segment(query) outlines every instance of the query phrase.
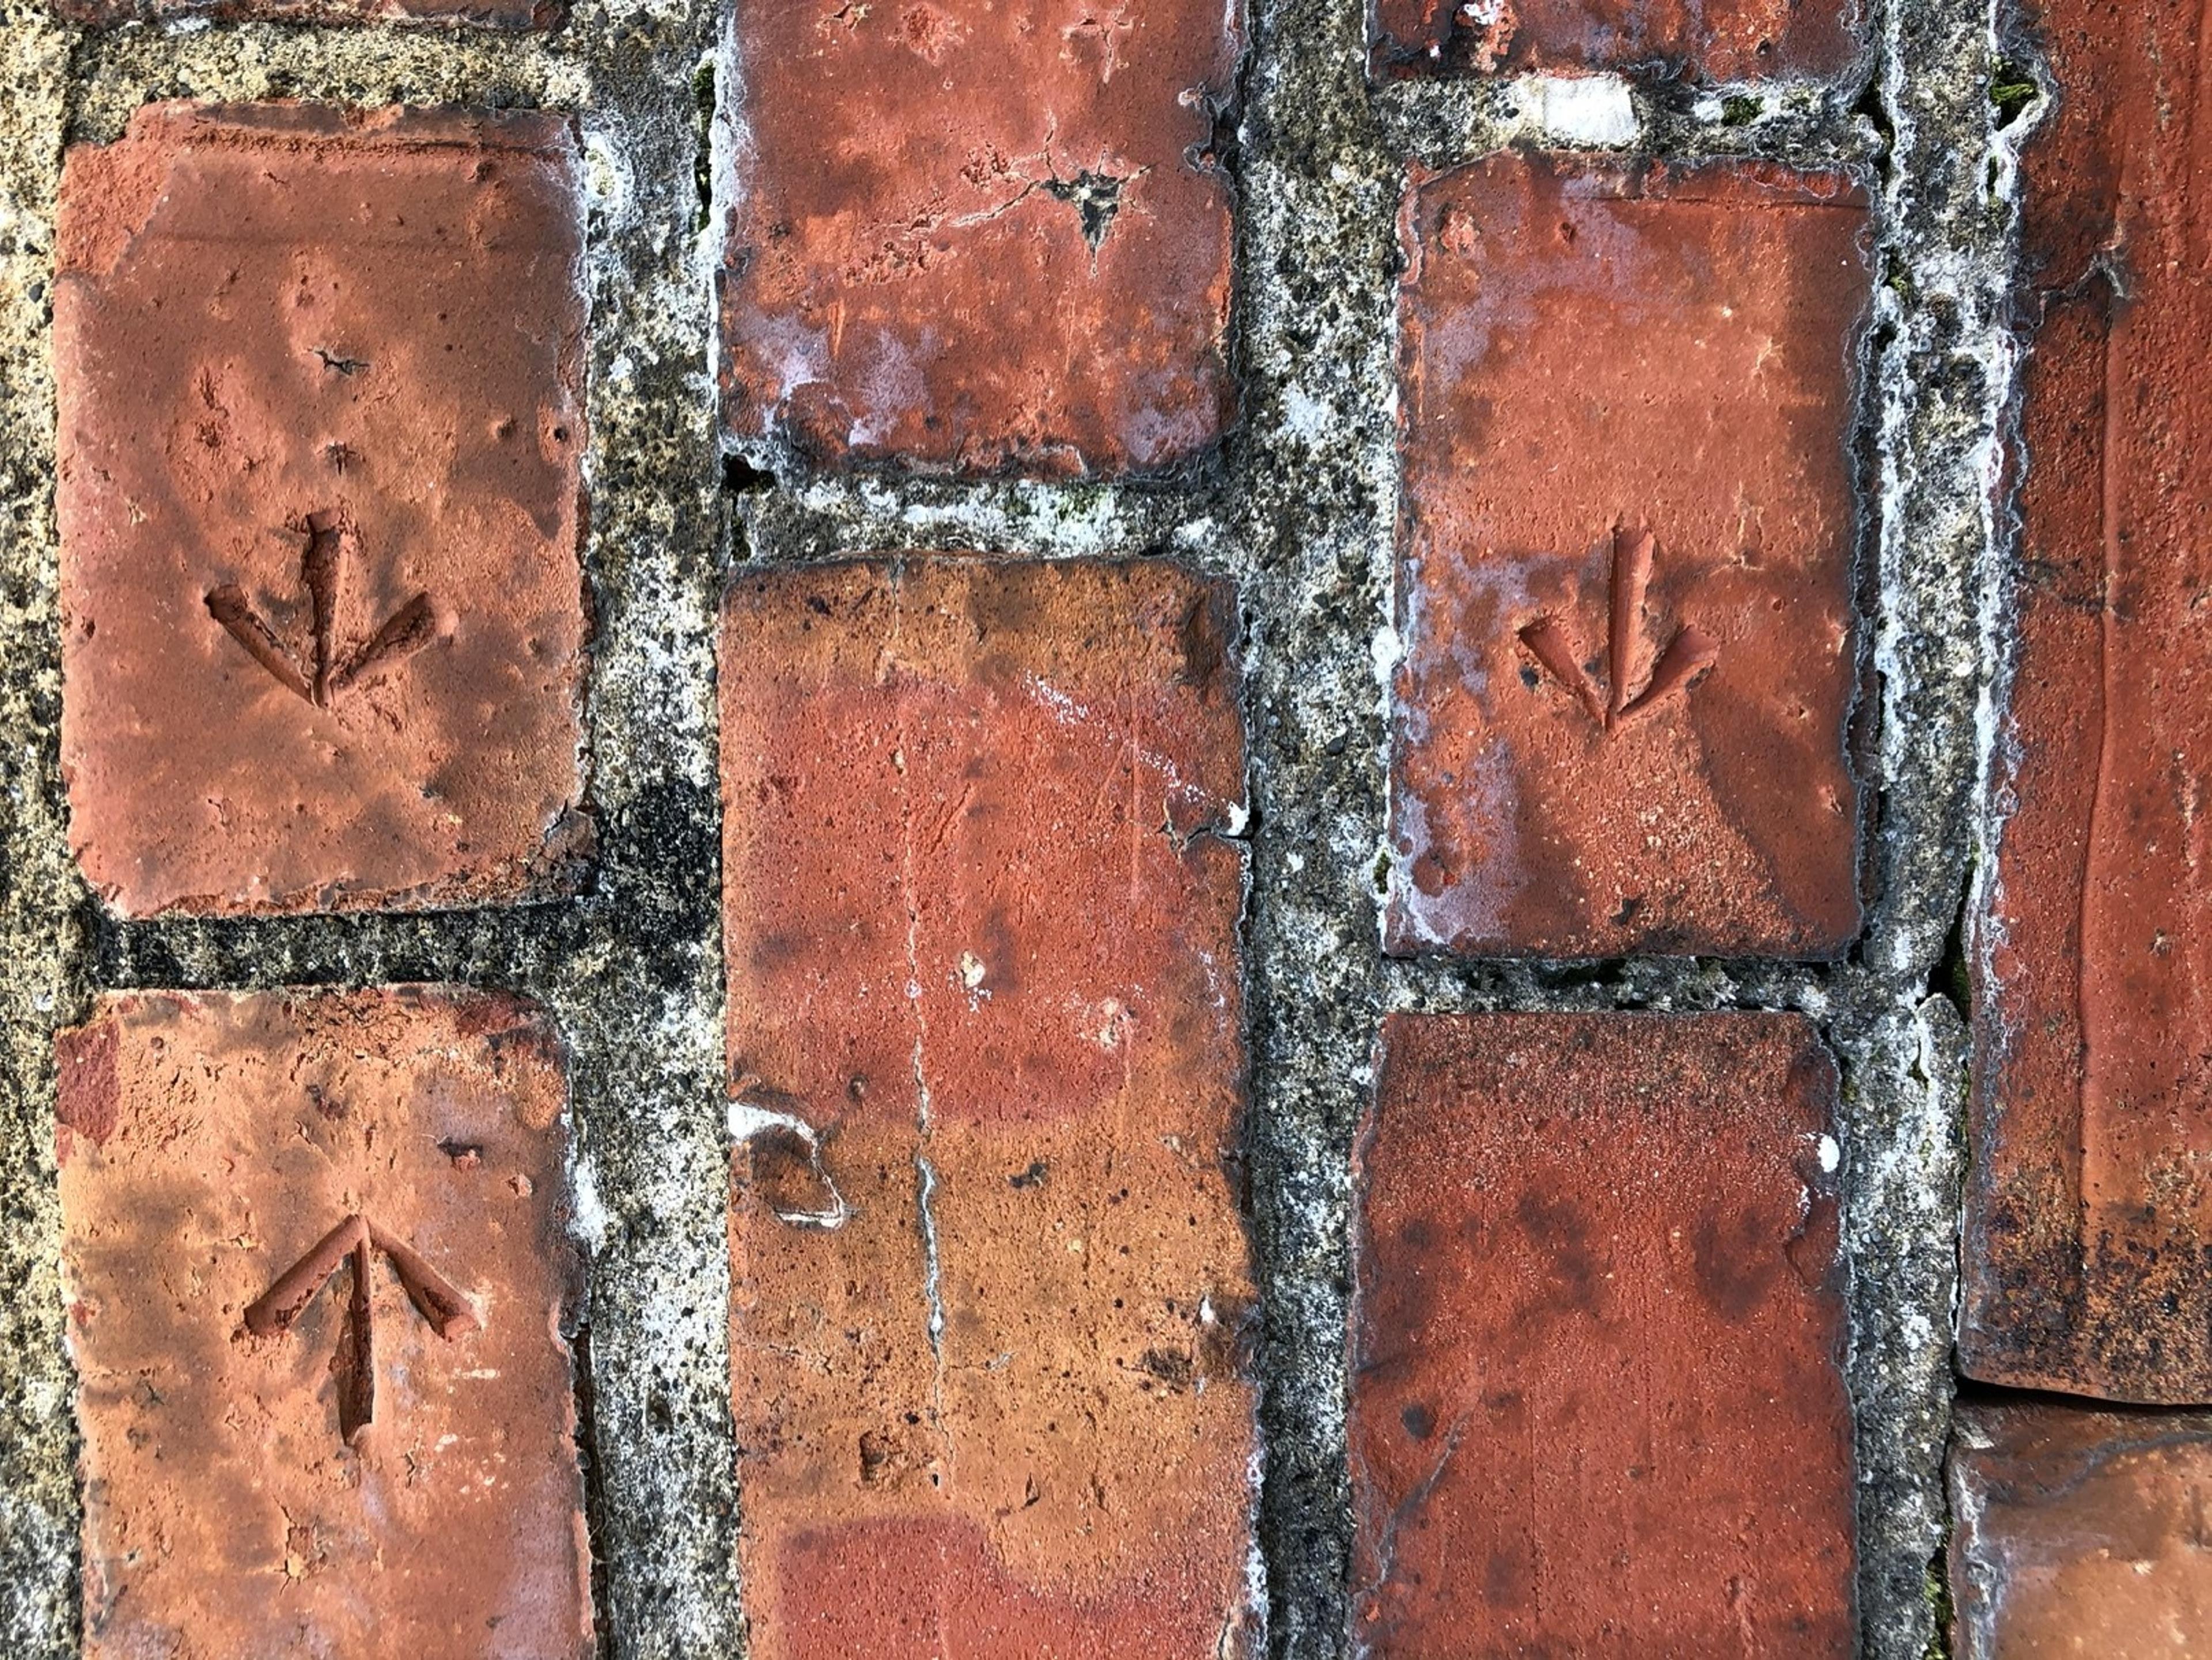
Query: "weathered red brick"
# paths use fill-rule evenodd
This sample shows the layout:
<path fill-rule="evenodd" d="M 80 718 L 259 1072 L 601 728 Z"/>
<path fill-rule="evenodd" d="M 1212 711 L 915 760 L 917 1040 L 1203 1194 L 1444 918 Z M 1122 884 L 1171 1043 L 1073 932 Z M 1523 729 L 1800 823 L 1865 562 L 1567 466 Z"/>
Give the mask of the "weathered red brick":
<path fill-rule="evenodd" d="M 2199 9 L 2169 0 L 2120 11 L 2082 0 L 2049 0 L 2039 16 L 2062 90 L 2056 114 L 2030 138 L 2023 161 L 2024 308 L 2034 330 L 2014 463 L 2019 483 L 2018 634 L 1994 787 L 1996 861 L 1978 919 L 1975 1089 L 1960 1353 L 1967 1372 L 1988 1380 L 2150 1402 L 2212 1401 L 2212 901 L 2202 800 L 2212 778 L 2212 615 L 2203 607 L 2204 549 L 2212 532 L 2212 395 L 2202 376 L 2203 342 L 2212 331 L 2212 207 L 2203 198 L 2212 119 L 2176 135 L 2169 112 L 2199 104 Z"/>
<path fill-rule="evenodd" d="M 1242 851 L 1219 835 L 1241 818 L 1243 760 L 1228 593 L 1160 562 L 996 565 L 931 559 L 779 570 L 740 577 L 727 599 L 721 654 L 726 892 L 734 1158 L 732 1365 L 744 1525 L 743 1577 L 755 1657 L 1208 1657 L 1246 1651 L 1254 1398 L 1241 1348 L 1254 1292 L 1230 1171 L 1243 1090 L 1237 939 Z"/>
<path fill-rule="evenodd" d="M 2100 1660 L 2149 1660 L 2197 1653 L 2212 1624 L 2212 1555 L 2205 1551 L 2204 1517 L 2212 1505 L 2212 1419 L 2203 1414 L 2108 1414 L 2059 1406 L 1976 1404 L 1959 1408 L 1949 1470 L 1954 1517 L 1948 1575 L 1955 1614 L 1953 1651 L 1960 1660 L 2033 1660 L 2033 1657 L 2096 1656 Z"/>
<path fill-rule="evenodd" d="M 572 142 L 559 120 L 538 114 L 161 104 L 140 110 L 122 142 L 70 151 L 61 191 L 56 301 L 64 672 L 62 740 L 76 846 L 88 877 L 122 915 L 506 901 L 567 885 L 582 844 L 580 694 L 586 630 L 578 551 L 581 402 L 580 235 Z"/>
<path fill-rule="evenodd" d="M 545 1018 L 511 996 L 405 987 L 368 992 L 112 996 L 60 1042 L 59 1148 L 64 1262 L 82 1448 L 85 1650 L 90 1657 L 409 1654 L 586 1657 L 594 1651 L 569 1353 L 562 1337 L 580 1274 L 567 1226 L 564 1062 Z"/>
<path fill-rule="evenodd" d="M 1836 1069 L 1808 1024 L 1796 1016 L 1390 1016 L 1384 1027 L 1375 1111 L 1358 1144 L 1350 1436 L 1355 1510 L 1354 1650 L 1401 1659 L 1484 1654 L 1847 1656 L 1854 1652 L 1852 1435 L 1840 1364 L 1845 1335 L 1834 1191 Z"/>
<path fill-rule="evenodd" d="M 1831 77 L 1845 72 L 1858 57 L 1861 6 L 1853 0 L 1373 0 L 1375 68 L 1388 76 L 1633 70 L 1709 83 L 1772 77 Z"/>
<path fill-rule="evenodd" d="M 1857 931 L 1857 794 L 1846 744 L 1854 691 L 1854 361 L 1869 294 L 1863 194 L 1845 179 L 1745 164 L 1675 168 L 1509 153 L 1414 183 L 1402 209 L 1401 518 L 1398 624 L 1407 655 L 1395 679 L 1388 942 L 1392 952 L 1602 957 L 1643 952 L 1818 957 L 1838 953 Z"/>
<path fill-rule="evenodd" d="M 514 30 L 550 29 L 566 20 L 566 0 L 52 0 L 56 12 L 68 21 L 94 26 L 185 18 L 219 20 L 246 19 L 337 24 L 354 22 L 435 25 Z"/>
<path fill-rule="evenodd" d="M 1210 448 L 1234 410 L 1225 357 L 1232 236 L 1228 186 L 1211 152 L 1216 112 L 1229 100 L 1243 46 L 1239 9 L 1200 0 L 1143 0 L 1105 10 L 1069 0 L 1039 7 L 935 0 L 881 7 L 830 1 L 738 0 L 732 21 L 741 82 L 735 97 L 735 185 L 722 281 L 725 417 L 740 436 L 783 435 L 816 463 L 896 462 L 930 471 L 1127 473 L 1165 470 Z"/>

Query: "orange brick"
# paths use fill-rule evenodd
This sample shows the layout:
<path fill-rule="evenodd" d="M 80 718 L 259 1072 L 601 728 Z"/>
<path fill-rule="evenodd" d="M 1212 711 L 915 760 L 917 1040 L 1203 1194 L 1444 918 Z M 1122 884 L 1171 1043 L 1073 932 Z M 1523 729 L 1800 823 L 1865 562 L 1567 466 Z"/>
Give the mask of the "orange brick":
<path fill-rule="evenodd" d="M 94 1660 L 161 1653 L 185 1660 L 278 1653 L 478 1655 L 528 1660 L 594 1652 L 567 1326 L 580 1274 L 567 1225 L 563 1061 L 544 1017 L 504 995 L 414 988 L 362 992 L 110 997 L 60 1043 L 59 1147 L 64 1271 L 83 1444 L 85 1638 Z"/>
<path fill-rule="evenodd" d="M 542 114 L 163 104 L 140 109 L 122 142 L 70 151 L 60 193 L 56 318 L 64 674 L 62 739 L 75 846 L 89 879 L 124 915 L 505 901 L 569 885 L 582 843 L 580 702 L 586 629 L 578 555 L 583 309 L 574 153 L 564 125 Z"/>
<path fill-rule="evenodd" d="M 1605 957 L 1643 952 L 1824 957 L 1842 951 L 1858 929 L 1858 794 L 1845 746 L 1857 678 L 1854 644 L 1853 356 L 1869 300 L 1865 198 L 1846 179 L 1744 163 L 1679 168 L 1505 153 L 1414 184 L 1402 209 L 1401 467 L 1398 625 L 1407 656 L 1397 675 L 1392 759 L 1389 945 L 1393 952 Z"/>
<path fill-rule="evenodd" d="M 1949 1579 L 1955 1615 L 1952 1651 L 1960 1660 L 2029 1660 L 2032 1657 L 2096 1656 L 2100 1660 L 2167 1660 L 2197 1651 L 2212 1624 L 2212 1560 L 2204 1548 L 2204 1517 L 2212 1505 L 2212 1419 L 2204 1414 L 2097 1413 L 2063 1406 L 1972 1404 L 1959 1408 L 1948 1474 L 1955 1524 L 1950 1539 Z"/>
<path fill-rule="evenodd" d="M 2119 9 L 2071 0 L 2037 5 L 2061 97 L 2022 152 L 2023 313 L 2036 322 L 2013 459 L 2020 487 L 2016 645 L 1993 765 L 1995 863 L 1978 921 L 1975 1081 L 1959 1352 L 1966 1372 L 1992 1382 L 2136 1402 L 2212 1402 L 2212 877 L 2203 828 L 2212 767 L 2212 615 L 2203 604 L 2206 528 L 2212 524 L 2212 396 L 2203 382 L 2202 342 L 2212 335 L 2210 112 L 2177 131 L 2166 112 L 2203 109 L 2202 11 L 2173 0 Z"/>
<path fill-rule="evenodd" d="M 1158 562 L 1000 565 L 927 559 L 744 575 L 727 599 L 720 660 L 734 1175 L 732 1367 L 744 1523 L 743 1582 L 756 1657 L 1206 1657 L 1245 1651 L 1254 1399 L 1240 1350 L 1253 1293 L 1230 1168 L 1243 1090 L 1237 943 L 1242 852 L 1215 834 L 1240 818 L 1243 765 L 1227 593 Z"/>
<path fill-rule="evenodd" d="M 742 0 L 736 6 L 735 191 L 721 277 L 725 419 L 740 436 L 783 435 L 817 464 L 896 462 L 937 472 L 1155 473 L 1212 447 L 1235 407 L 1226 357 L 1232 234 L 1228 185 L 1210 155 L 1215 111 L 1229 102 L 1243 46 L 1240 9 L 1200 0 L 1145 0 L 1105 11 L 1073 0 L 1000 8 L 974 0 L 921 0 L 902 6 Z"/>
<path fill-rule="evenodd" d="M 1355 1507 L 1354 1650 L 1396 1660 L 1488 1654 L 1850 1656 L 1854 1652 L 1852 1438 L 1840 1361 L 1846 1336 L 1834 1190 L 1836 1069 L 1807 1021 L 1784 1015 L 1400 1016 L 1385 1022 L 1376 1108 L 1358 1148 L 1350 1441 Z"/>

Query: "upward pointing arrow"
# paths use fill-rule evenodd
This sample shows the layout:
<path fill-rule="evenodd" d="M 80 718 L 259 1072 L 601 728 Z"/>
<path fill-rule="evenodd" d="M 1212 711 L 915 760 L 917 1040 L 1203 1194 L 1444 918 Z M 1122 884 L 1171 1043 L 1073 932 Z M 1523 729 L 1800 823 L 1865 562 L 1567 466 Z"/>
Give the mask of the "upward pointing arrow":
<path fill-rule="evenodd" d="M 350 1297 L 338 1354 L 340 1430 L 346 1443 L 353 1445 L 374 1419 L 375 1395 L 371 1268 L 373 1253 L 380 1252 L 390 1261 L 416 1309 L 441 1338 L 450 1340 L 478 1326 L 478 1319 L 460 1292 L 412 1249 L 357 1213 L 344 1219 L 287 1271 L 243 1314 L 247 1330 L 262 1336 L 284 1333 L 349 1257 L 351 1262 Z"/>

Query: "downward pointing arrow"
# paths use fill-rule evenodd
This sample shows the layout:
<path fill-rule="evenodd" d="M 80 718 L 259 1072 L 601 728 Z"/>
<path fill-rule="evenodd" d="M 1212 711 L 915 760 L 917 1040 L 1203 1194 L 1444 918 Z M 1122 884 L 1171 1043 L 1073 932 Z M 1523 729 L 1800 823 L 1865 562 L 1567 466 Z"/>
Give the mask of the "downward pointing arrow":
<path fill-rule="evenodd" d="M 435 631 L 434 611 L 427 592 L 417 593 L 389 617 L 364 645 L 341 663 L 336 656 L 337 614 L 345 552 L 355 538 L 338 514 L 321 511 L 307 516 L 308 541 L 302 559 L 302 579 L 311 602 L 313 635 L 312 669 L 305 669 L 236 584 L 227 584 L 209 593 L 204 600 L 211 617 L 281 684 L 318 708 L 326 708 L 378 669 L 410 655 L 429 642 Z"/>
<path fill-rule="evenodd" d="M 390 1261 L 416 1309 L 441 1338 L 450 1340 L 478 1326 L 478 1319 L 460 1292 L 414 1250 L 359 1213 L 347 1216 L 244 1311 L 245 1326 L 254 1335 L 264 1336 L 286 1332 L 314 1297 L 350 1257 L 351 1280 L 346 1323 L 342 1333 L 336 1369 L 339 1373 L 339 1424 L 343 1440 L 353 1445 L 374 1420 L 375 1395 L 371 1268 L 374 1252 L 381 1252 Z"/>
<path fill-rule="evenodd" d="M 1606 660 L 1607 689 L 1602 696 L 1583 666 L 1580 651 L 1571 632 L 1556 617 L 1543 616 L 1517 631 L 1522 646 L 1543 669 L 1572 694 L 1594 721 L 1607 733 L 1647 711 L 1668 696 L 1685 690 L 1719 660 L 1719 643 L 1692 624 L 1683 623 L 1655 656 L 1644 607 L 1654 559 L 1655 538 L 1651 532 L 1619 527 L 1614 531 L 1611 564 Z M 1638 684 L 1641 663 L 1650 663 Z"/>

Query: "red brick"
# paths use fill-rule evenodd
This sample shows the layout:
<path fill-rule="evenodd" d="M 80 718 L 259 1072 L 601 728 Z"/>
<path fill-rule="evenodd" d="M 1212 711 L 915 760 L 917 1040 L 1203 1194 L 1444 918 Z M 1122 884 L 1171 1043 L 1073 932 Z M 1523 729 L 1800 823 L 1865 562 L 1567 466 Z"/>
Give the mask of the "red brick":
<path fill-rule="evenodd" d="M 733 18 L 742 83 L 736 94 L 735 192 L 722 277 L 725 420 L 740 437 L 783 436 L 820 465 L 896 462 L 937 472 L 1152 473 L 1205 453 L 1226 425 L 1235 398 L 1225 359 L 1232 236 L 1228 186 L 1211 155 L 1215 111 L 1230 99 L 1243 46 L 1239 8 L 1198 0 L 1134 0 L 1106 11 L 1070 0 L 1043 6 L 996 7 L 973 0 L 918 0 L 899 6 L 739 0 Z"/>
<path fill-rule="evenodd" d="M 2024 155 L 2023 252 L 2033 336 L 2014 465 L 2019 484 L 2018 637 L 1995 778 L 1996 861 L 1978 922 L 1975 1094 L 1960 1353 L 1966 1371 L 1982 1379 L 2141 1402 L 2212 1401 L 2212 1111 L 2205 1056 L 2212 1052 L 2212 873 L 2205 868 L 2203 799 L 2212 775 L 2212 623 L 2203 606 L 2201 550 L 2212 526 L 2212 399 L 2200 368 L 2212 309 L 2205 258 L 2212 217 L 2199 185 L 2212 158 L 2212 118 L 2177 139 L 2164 112 L 2200 102 L 2198 9 L 2168 1 L 2121 11 L 2062 0 L 2040 9 L 2062 96 Z"/>
<path fill-rule="evenodd" d="M 1852 1436 L 1840 1365 L 1845 1332 L 1833 1181 L 1836 1071 L 1809 1025 L 1796 1016 L 1390 1016 L 1384 1027 L 1375 1111 L 1358 1143 L 1350 1437 L 1355 1511 L 1354 1651 L 1401 1659 L 1484 1654 L 1848 1656 L 1854 1652 Z"/>
<path fill-rule="evenodd" d="M 1844 179 L 1741 164 L 1679 169 L 1514 154 L 1414 180 L 1403 210 L 1399 627 L 1407 655 L 1395 680 L 1388 941 L 1391 952 L 1600 957 L 1643 952 L 1828 957 L 1856 933 L 1857 792 L 1845 747 L 1854 693 L 1854 358 L 1869 293 L 1864 195 Z"/>
<path fill-rule="evenodd" d="M 1243 1094 L 1237 939 L 1242 851 L 1215 834 L 1241 818 L 1243 758 L 1231 654 L 1232 596 L 1161 562 L 997 565 L 927 559 L 748 574 L 729 594 L 721 652 L 726 939 L 734 1092 L 732 1366 L 744 1526 L 743 1574 L 754 1657 L 1211 1657 L 1246 1652 L 1254 1398 L 1242 1350 L 1254 1292 L 1229 1166 Z"/>
<path fill-rule="evenodd" d="M 410 988 L 362 992 L 110 997 L 61 1041 L 58 1146 L 64 1274 L 82 1443 L 85 1650 L 89 1657 L 409 1654 L 588 1657 L 593 1645 L 569 1354 L 561 1334 L 572 1311 L 580 1269 L 567 1237 L 563 1060 L 544 1018 L 507 995 Z M 285 1276 L 323 1244 L 331 1278 Z"/>
<path fill-rule="evenodd" d="M 2204 1548 L 2204 1517 L 2212 1505 L 2212 1420 L 2201 1414 L 2106 1414 L 2052 1405 L 1971 1405 L 1958 1411 L 1949 1473 L 1954 1516 L 1948 1575 L 1955 1614 L 1953 1652 L 1961 1660 L 2034 1660 L 2034 1657 L 2095 1656 L 2100 1660 L 2148 1660 L 2193 1654 L 2212 1624 L 2212 1558 Z"/>
<path fill-rule="evenodd" d="M 1374 67 L 1386 76 L 1634 71 L 1706 83 L 1773 77 L 1832 77 L 1848 70 L 1858 56 L 1861 6 L 1853 0 L 1375 0 Z"/>
<path fill-rule="evenodd" d="M 53 0 L 54 10 L 67 21 L 94 26 L 171 19 L 259 20 L 338 24 L 355 22 L 463 26 L 511 30 L 549 29 L 565 21 L 568 9 L 562 0 Z"/>
<path fill-rule="evenodd" d="M 574 154 L 562 124 L 543 115 L 164 104 L 142 108 L 122 142 L 70 151 L 61 190 L 56 301 L 64 677 L 62 739 L 76 846 L 88 877 L 120 914 L 465 903 L 512 899 L 568 885 L 582 843 L 580 696 L 586 630 L 578 556 L 583 313 Z"/>

